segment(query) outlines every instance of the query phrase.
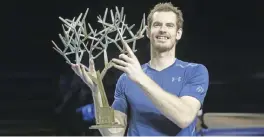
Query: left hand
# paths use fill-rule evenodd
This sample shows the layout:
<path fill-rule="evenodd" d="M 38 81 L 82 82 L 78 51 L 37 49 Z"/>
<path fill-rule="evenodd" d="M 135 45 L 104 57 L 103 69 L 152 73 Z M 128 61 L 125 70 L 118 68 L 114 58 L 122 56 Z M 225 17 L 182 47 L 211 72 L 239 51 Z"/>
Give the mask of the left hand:
<path fill-rule="evenodd" d="M 139 62 L 137 58 L 127 43 L 122 39 L 121 40 L 123 45 L 127 51 L 128 53 L 127 55 L 123 54 L 121 54 L 119 55 L 119 59 L 114 58 L 113 60 L 112 58 L 113 63 L 113 67 L 114 67 L 126 73 L 131 80 L 135 82 L 138 82 L 140 79 L 144 74 L 144 73 Z"/>

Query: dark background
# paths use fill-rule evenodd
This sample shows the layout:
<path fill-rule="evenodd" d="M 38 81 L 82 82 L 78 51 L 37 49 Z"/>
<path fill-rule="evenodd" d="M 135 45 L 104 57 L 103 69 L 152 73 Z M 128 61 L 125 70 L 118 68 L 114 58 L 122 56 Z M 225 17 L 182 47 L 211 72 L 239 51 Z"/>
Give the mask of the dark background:
<path fill-rule="evenodd" d="M 71 1 L 67 0 L 47 1 L 20 1 L 5 1 L 8 3 L 3 4 L 2 29 L 3 40 L 1 44 L 2 52 L 1 70 L 0 119 L 0 133 L 7 134 L 10 129 L 19 129 L 27 127 L 37 127 L 36 125 L 50 128 L 56 126 L 57 121 L 61 114 L 73 114 L 75 108 L 91 102 L 89 92 L 78 78 L 74 76 L 70 68 L 65 62 L 62 56 L 53 50 L 51 40 L 62 46 L 57 33 L 62 33 L 61 22 L 58 17 L 69 18 L 77 17 L 80 13 L 84 13 L 86 8 L 90 8 L 87 20 L 92 26 L 96 27 L 96 15 L 103 14 L 106 7 L 111 8 L 123 6 L 127 15 L 127 21 L 130 25 L 135 24 L 138 28 L 144 12 L 148 14 L 150 9 L 158 2 L 163 2 L 156 0 L 143 1 L 135 0 L 79 0 Z M 242 1 L 244 0 L 174 0 L 171 2 L 178 6 L 182 9 L 184 17 L 184 33 L 182 39 L 177 47 L 177 57 L 182 60 L 200 63 L 204 64 L 208 68 L 210 75 L 210 85 L 204 107 L 204 112 L 241 112 L 264 113 L 263 103 L 264 104 L 262 92 L 264 92 L 264 50 L 263 46 L 264 28 L 264 2 L 261 0 Z M 110 103 L 112 101 L 115 84 L 121 72 L 112 69 L 108 72 L 104 81 Z M 149 60 L 149 46 L 148 39 L 144 38 L 138 46 L 139 51 L 136 54 L 142 64 Z M 103 67 L 99 60 L 95 65 L 100 69 Z M 56 107 L 64 104 L 61 110 L 55 111 Z M 71 98 L 67 101 L 61 101 L 66 96 Z"/>

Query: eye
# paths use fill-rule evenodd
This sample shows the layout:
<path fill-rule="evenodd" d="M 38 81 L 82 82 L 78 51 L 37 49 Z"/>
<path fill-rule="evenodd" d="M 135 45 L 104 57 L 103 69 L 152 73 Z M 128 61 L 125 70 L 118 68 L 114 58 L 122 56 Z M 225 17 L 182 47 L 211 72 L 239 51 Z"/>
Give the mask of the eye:
<path fill-rule="evenodd" d="M 161 23 L 156 22 L 152 24 L 154 25 L 152 26 L 156 27 L 161 26 Z"/>
<path fill-rule="evenodd" d="M 168 22 L 167 27 L 172 28 L 176 25 L 173 25 L 175 24 L 169 23 Z"/>

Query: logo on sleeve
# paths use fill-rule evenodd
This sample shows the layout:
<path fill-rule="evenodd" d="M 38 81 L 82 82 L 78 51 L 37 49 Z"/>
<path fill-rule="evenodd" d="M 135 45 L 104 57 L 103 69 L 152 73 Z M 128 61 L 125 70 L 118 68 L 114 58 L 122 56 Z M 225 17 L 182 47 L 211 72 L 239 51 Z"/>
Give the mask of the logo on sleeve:
<path fill-rule="evenodd" d="M 204 92 L 204 88 L 202 86 L 198 86 L 196 89 L 197 92 L 199 93 L 203 93 Z"/>

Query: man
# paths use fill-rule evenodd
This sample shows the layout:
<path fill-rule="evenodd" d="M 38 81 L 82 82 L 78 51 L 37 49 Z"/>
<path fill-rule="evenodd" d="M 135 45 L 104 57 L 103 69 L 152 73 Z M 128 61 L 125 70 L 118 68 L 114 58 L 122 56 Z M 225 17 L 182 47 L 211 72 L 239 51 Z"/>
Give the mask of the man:
<path fill-rule="evenodd" d="M 119 59 L 113 59 L 114 65 L 115 68 L 124 72 L 120 77 L 116 85 L 115 98 L 112 107 L 115 111 L 115 119 L 117 122 L 126 126 L 129 125 L 127 135 L 130 136 L 174 136 L 178 135 L 189 136 L 195 135 L 195 129 L 197 114 L 201 107 L 207 91 L 209 78 L 205 65 L 185 62 L 175 58 L 175 51 L 177 42 L 179 41 L 182 35 L 183 20 L 181 11 L 170 3 L 160 3 L 153 8 L 148 16 L 148 23 L 147 36 L 150 40 L 151 46 L 151 60 L 147 63 L 141 66 L 137 58 L 133 53 L 129 46 L 122 40 L 124 46 L 128 51 L 127 55 L 123 54 L 119 55 Z M 87 84 L 91 89 L 94 86 L 82 66 L 73 65 L 72 68 Z M 119 135 L 123 136 L 125 132 L 125 128 L 113 129 L 100 129 L 101 135 Z M 90 71 L 93 72 L 93 65 L 91 60 Z M 130 113 L 128 118 L 128 109 Z"/>

